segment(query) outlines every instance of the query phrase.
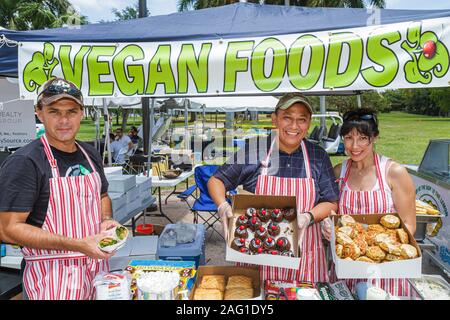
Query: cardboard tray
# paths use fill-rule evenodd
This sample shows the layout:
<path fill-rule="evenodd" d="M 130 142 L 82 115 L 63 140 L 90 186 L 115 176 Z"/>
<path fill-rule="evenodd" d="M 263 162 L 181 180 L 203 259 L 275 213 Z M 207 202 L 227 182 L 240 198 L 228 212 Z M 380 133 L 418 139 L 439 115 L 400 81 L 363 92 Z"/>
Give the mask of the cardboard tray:
<path fill-rule="evenodd" d="M 331 244 L 332 256 L 336 269 L 336 274 L 339 279 L 347 279 L 392 278 L 420 278 L 422 274 L 422 256 L 421 251 L 416 241 L 404 224 L 402 220 L 396 213 L 391 214 L 399 217 L 401 222 L 401 228 L 407 232 L 410 240 L 410 244 L 414 246 L 417 250 L 419 255 L 417 258 L 397 261 L 378 263 L 371 263 L 356 261 L 350 261 L 339 258 L 336 254 L 335 233 L 331 232 Z M 364 224 L 378 224 L 382 216 L 387 214 L 368 214 L 366 215 L 351 215 L 358 222 Z M 333 224 L 336 226 L 341 215 L 334 215 L 331 217 L 333 220 Z"/>
<path fill-rule="evenodd" d="M 284 235 L 290 240 L 295 257 L 275 256 L 266 254 L 250 255 L 239 252 L 231 248 L 231 244 L 234 238 L 235 224 L 237 217 L 245 213 L 247 209 L 251 207 L 258 208 L 266 208 L 270 209 L 279 208 L 296 208 L 296 197 L 292 196 L 273 196 L 261 195 L 239 194 L 233 196 L 233 202 L 232 207 L 233 213 L 233 217 L 228 219 L 228 234 L 226 252 L 226 260 L 229 261 L 249 263 L 253 264 L 294 269 L 299 269 L 300 265 L 298 242 L 298 229 L 295 220 L 289 224 L 291 230 L 293 230 L 293 235 Z M 288 224 L 284 222 L 280 224 L 282 234 Z"/>
<path fill-rule="evenodd" d="M 236 275 L 240 275 L 247 276 L 252 278 L 253 287 L 254 291 L 254 298 L 247 300 L 262 300 L 261 284 L 259 268 L 257 267 L 247 267 L 225 266 L 200 266 L 197 270 L 197 279 L 194 286 L 191 291 L 189 299 L 193 301 L 195 291 L 200 284 L 201 280 L 204 275 L 226 275 L 226 281 L 228 281 L 228 277 Z"/>

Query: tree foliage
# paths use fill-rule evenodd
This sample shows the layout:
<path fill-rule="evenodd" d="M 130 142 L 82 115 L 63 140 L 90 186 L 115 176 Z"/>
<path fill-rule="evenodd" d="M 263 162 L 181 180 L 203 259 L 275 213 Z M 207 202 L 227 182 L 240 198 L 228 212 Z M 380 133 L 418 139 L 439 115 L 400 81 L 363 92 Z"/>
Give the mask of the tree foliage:
<path fill-rule="evenodd" d="M 34 30 L 38 29 L 62 27 L 69 25 L 79 25 L 88 24 L 87 17 L 79 14 L 72 6 L 69 0 L 0 0 L 0 26 L 13 30 Z"/>
<path fill-rule="evenodd" d="M 375 7 L 381 8 L 385 8 L 385 0 L 372 0 L 368 1 L 362 0 L 290 0 L 289 3 L 292 6 L 319 7 L 336 7 L 359 8 L 365 8 L 369 4 Z M 180 11 L 204 9 L 205 8 L 222 6 L 239 2 L 239 0 L 178 0 L 178 10 Z M 246 0 L 250 3 L 274 5 L 285 5 L 285 0 L 267 0 L 263 1 L 259 0 Z"/>

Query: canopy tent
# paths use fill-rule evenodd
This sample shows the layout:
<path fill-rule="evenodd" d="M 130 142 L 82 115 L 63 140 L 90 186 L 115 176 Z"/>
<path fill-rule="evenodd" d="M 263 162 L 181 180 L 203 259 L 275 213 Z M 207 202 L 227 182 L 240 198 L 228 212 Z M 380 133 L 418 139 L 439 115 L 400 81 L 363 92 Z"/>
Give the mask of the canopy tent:
<path fill-rule="evenodd" d="M 335 93 L 340 94 L 370 89 L 448 86 L 450 35 L 450 10 L 377 10 L 338 8 L 309 8 L 237 3 L 232 5 L 111 23 L 86 25 L 75 28 L 62 28 L 21 32 L 17 31 L 0 30 L 0 75 L 19 77 L 22 99 L 34 98 L 38 87 L 51 76 L 63 76 L 79 85 L 85 97 L 119 98 L 124 97 L 184 97 L 236 95 L 274 95 L 291 91 L 301 91 L 311 94 Z"/>
<path fill-rule="evenodd" d="M 278 100 L 271 96 L 255 96 L 253 97 L 217 97 L 195 98 L 189 98 L 190 103 L 188 107 L 188 112 L 200 112 L 213 113 L 217 112 L 221 113 L 230 112 L 243 112 L 247 111 L 260 112 L 273 112 Z"/>
<path fill-rule="evenodd" d="M 382 10 L 374 11 L 363 9 L 335 8 L 311 8 L 292 6 L 258 5 L 247 3 L 237 3 L 231 5 L 159 16 L 153 16 L 145 18 L 108 23 L 84 25 L 76 28 L 63 28 L 29 31 L 23 32 L 19 31 L 1 30 L 2 34 L 8 39 L 20 42 L 34 41 L 39 42 L 81 42 L 85 43 L 104 42 L 111 42 L 116 43 L 186 41 L 209 39 L 249 38 L 275 35 L 305 33 L 363 27 L 372 24 L 384 25 L 389 24 L 439 18 L 450 17 L 450 10 Z M 17 47 L 4 45 L 0 49 L 0 75 L 18 77 L 18 52 Z"/>

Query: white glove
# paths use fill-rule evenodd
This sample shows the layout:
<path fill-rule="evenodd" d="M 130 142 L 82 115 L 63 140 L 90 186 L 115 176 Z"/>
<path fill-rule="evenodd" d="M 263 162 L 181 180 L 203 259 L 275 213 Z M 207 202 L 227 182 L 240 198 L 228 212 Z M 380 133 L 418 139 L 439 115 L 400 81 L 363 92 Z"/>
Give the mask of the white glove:
<path fill-rule="evenodd" d="M 233 214 L 232 209 L 230 205 L 227 201 L 224 201 L 223 203 L 218 206 L 218 213 L 222 223 L 224 235 L 225 240 L 227 241 L 228 235 L 228 218 L 234 217 L 233 216 Z"/>
<path fill-rule="evenodd" d="M 330 241 L 331 237 L 331 233 L 333 229 L 333 224 L 330 218 L 328 217 L 321 221 L 321 228 L 323 236 L 326 240 Z M 331 215 L 335 215 L 336 213 L 333 211 L 331 211 Z"/>
<path fill-rule="evenodd" d="M 298 214 L 297 216 L 298 232 L 299 235 L 298 240 L 298 244 L 299 248 L 302 248 L 302 245 L 304 237 L 306 233 L 306 230 L 311 220 L 311 218 L 309 214 L 305 213 L 301 214 Z"/>

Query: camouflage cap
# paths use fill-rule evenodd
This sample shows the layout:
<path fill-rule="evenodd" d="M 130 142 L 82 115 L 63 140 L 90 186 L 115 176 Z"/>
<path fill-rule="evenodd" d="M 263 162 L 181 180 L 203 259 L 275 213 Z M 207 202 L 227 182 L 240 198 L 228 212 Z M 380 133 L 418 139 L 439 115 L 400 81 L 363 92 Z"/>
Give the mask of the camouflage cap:
<path fill-rule="evenodd" d="M 82 93 L 75 84 L 67 80 L 60 78 L 54 78 L 49 80 L 39 87 L 38 91 L 37 104 L 48 105 L 57 101 L 64 98 L 70 99 L 79 104 L 82 109 L 84 105 Z"/>

